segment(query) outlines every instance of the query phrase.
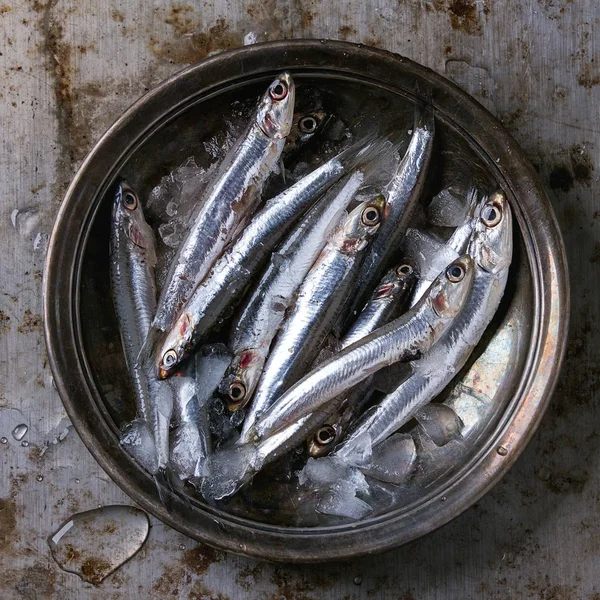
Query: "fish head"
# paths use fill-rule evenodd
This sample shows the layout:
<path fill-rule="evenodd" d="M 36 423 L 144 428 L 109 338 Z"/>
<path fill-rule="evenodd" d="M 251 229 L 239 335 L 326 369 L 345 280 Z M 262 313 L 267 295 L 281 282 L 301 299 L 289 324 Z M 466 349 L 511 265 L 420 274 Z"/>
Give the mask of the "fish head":
<path fill-rule="evenodd" d="M 290 151 L 295 149 L 308 141 L 324 127 L 328 117 L 328 113 L 320 108 L 309 112 L 295 112 L 293 116 L 292 124 L 290 132 L 287 137 L 284 151 Z"/>
<path fill-rule="evenodd" d="M 194 329 L 193 319 L 189 313 L 183 312 L 179 317 L 173 327 L 167 334 L 163 341 L 156 344 L 155 362 L 157 366 L 158 375 L 160 379 L 166 379 L 174 373 L 189 354 L 194 345 L 193 337 Z"/>
<path fill-rule="evenodd" d="M 248 402 L 252 396 L 260 377 L 264 363 L 264 354 L 256 349 L 247 349 L 236 354 L 223 379 L 219 388 L 220 392 L 225 396 L 225 400 L 227 407 L 230 412 L 234 412 L 244 407 Z"/>
<path fill-rule="evenodd" d="M 276 140 L 285 138 L 290 132 L 292 125 L 294 111 L 295 97 L 295 85 L 291 76 L 288 72 L 284 72 L 273 81 L 261 99 L 257 113 L 257 122 L 262 131 L 269 137 Z"/>
<path fill-rule="evenodd" d="M 435 313 L 442 319 L 452 319 L 459 313 L 466 300 L 472 284 L 475 268 L 473 259 L 468 255 L 464 255 L 450 264 L 435 280 L 424 297 L 425 302 L 429 304 Z"/>
<path fill-rule="evenodd" d="M 145 220 L 142 205 L 138 196 L 131 186 L 125 181 L 121 180 L 116 187 L 113 204 L 113 220 L 135 249 L 139 253 L 153 266 L 156 264 L 155 243 L 155 237 L 152 229 Z"/>
<path fill-rule="evenodd" d="M 489 273 L 496 273 L 506 270 L 510 264 L 512 257 L 513 234 L 512 227 L 512 211 L 504 193 L 497 191 L 492 194 L 478 206 L 476 217 L 477 221 L 469 243 L 469 253 L 480 268 Z"/>
<path fill-rule="evenodd" d="M 373 299 L 387 298 L 392 297 L 411 286 L 416 282 L 416 271 L 410 263 L 405 262 L 389 270 L 384 276 L 373 294 Z"/>
<path fill-rule="evenodd" d="M 382 194 L 361 203 L 348 214 L 341 229 L 336 235 L 336 242 L 341 251 L 346 254 L 355 254 L 361 251 L 367 247 L 371 238 L 373 237 L 379 228 L 383 218 L 386 200 Z"/>

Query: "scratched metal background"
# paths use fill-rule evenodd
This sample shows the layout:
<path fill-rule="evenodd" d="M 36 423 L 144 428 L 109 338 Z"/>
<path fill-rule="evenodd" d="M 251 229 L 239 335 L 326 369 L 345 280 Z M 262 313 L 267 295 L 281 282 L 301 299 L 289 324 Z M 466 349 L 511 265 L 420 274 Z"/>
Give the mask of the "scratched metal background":
<path fill-rule="evenodd" d="M 161 598 L 298 600 L 375 598 L 412 600 L 471 599 L 600 600 L 600 436 L 598 432 L 600 251 L 600 6 L 596 0 L 314 0 L 205 1 L 194 4 L 172 4 L 164 0 L 103 2 L 63 0 L 0 1 L 0 434 L 9 440 L 0 446 L 0 596 L 4 599 L 122 599 Z M 202 547 L 153 519 L 149 539 L 138 555 L 96 587 L 60 570 L 50 554 L 45 538 L 74 512 L 129 500 L 101 471 L 70 426 L 50 378 L 41 326 L 41 281 L 45 242 L 70 177 L 96 139 L 130 103 L 161 80 L 205 55 L 251 42 L 293 37 L 335 38 L 363 42 L 403 54 L 451 78 L 499 117 L 522 145 L 547 186 L 565 238 L 571 272 L 573 313 L 567 360 L 555 398 L 533 442 L 510 473 L 490 494 L 452 523 L 424 539 L 379 557 L 341 564 L 294 567 L 269 565 Z M 30 426 L 23 445 L 11 436 L 11 429 L 22 421 Z"/>

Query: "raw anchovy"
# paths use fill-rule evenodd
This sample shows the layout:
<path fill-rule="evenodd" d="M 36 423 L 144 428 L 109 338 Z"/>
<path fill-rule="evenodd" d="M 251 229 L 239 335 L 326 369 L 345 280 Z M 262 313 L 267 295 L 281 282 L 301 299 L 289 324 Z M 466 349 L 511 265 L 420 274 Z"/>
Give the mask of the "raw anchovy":
<path fill-rule="evenodd" d="M 228 242 L 243 228 L 246 221 L 255 209 L 264 182 L 278 162 L 287 136 L 290 130 L 294 108 L 295 86 L 289 73 L 283 73 L 270 86 L 262 98 L 252 121 L 245 133 L 229 151 L 220 165 L 214 179 L 207 189 L 204 202 L 199 202 L 197 212 L 192 219 L 192 225 L 173 262 L 159 300 L 157 312 L 153 322 L 153 327 L 166 331 L 171 327 L 185 302 L 223 251 Z"/>
<path fill-rule="evenodd" d="M 150 328 L 156 305 L 156 292 L 154 274 L 154 267 L 156 263 L 155 238 L 152 230 L 145 220 L 141 203 L 133 189 L 123 181 L 118 184 L 113 203 L 110 244 L 110 270 L 112 294 L 127 368 L 132 384 L 137 412 L 137 418 L 123 437 L 122 442 L 143 466 L 153 474 L 158 468 L 153 436 L 149 428 L 152 421 L 152 402 L 147 378 L 143 370 L 136 368 L 136 359 Z"/>
<path fill-rule="evenodd" d="M 510 207 L 504 195 L 498 192 L 482 202 L 477 209 L 477 223 L 469 241 L 468 252 L 475 261 L 475 273 L 472 287 L 464 307 L 456 321 L 437 344 L 420 360 L 412 363 L 412 374 L 393 392 L 384 398 L 372 412 L 366 414 L 348 439 L 336 450 L 335 455 L 355 464 L 362 464 L 370 460 L 371 449 L 397 430 L 413 416 L 420 407 L 429 402 L 440 393 L 465 364 L 495 314 L 504 292 L 512 256 L 512 217 Z"/>
<path fill-rule="evenodd" d="M 416 280 L 416 273 L 410 264 L 405 263 L 397 266 L 386 274 L 373 294 L 370 300 L 342 341 L 340 349 L 344 349 L 365 337 L 400 314 Z M 320 427 L 307 441 L 309 453 L 313 456 L 322 456 L 330 450 L 344 434 L 349 425 L 361 411 L 371 396 L 372 390 L 372 377 L 370 376 L 346 394 L 342 405 L 335 415 Z"/>
<path fill-rule="evenodd" d="M 420 261 L 417 267 L 421 275 L 414 288 L 410 303 L 410 307 L 415 305 L 431 284 L 445 265 L 440 265 L 439 260 L 442 256 L 446 260 L 454 260 L 466 251 L 467 245 L 476 223 L 475 213 L 478 202 L 478 194 L 476 189 L 470 188 L 467 197 L 467 209 L 463 222 L 457 227 L 446 243 L 437 248 L 432 247 L 430 251 L 419 246 Z"/>
<path fill-rule="evenodd" d="M 253 435 L 261 439 L 312 412 L 330 400 L 349 389 L 380 369 L 394 363 L 420 358 L 423 353 L 429 350 L 448 328 L 462 308 L 471 286 L 474 268 L 470 256 L 463 256 L 448 267 L 431 286 L 427 294 L 413 309 L 351 345 L 318 366 L 279 397 L 269 410 L 255 425 Z"/>
<path fill-rule="evenodd" d="M 407 150 L 395 174 L 383 192 L 386 203 L 386 209 L 379 232 L 364 260 L 356 281 L 356 293 L 345 306 L 341 314 L 342 319 L 346 319 L 345 329 L 351 319 L 365 304 L 373 288 L 388 266 L 390 260 L 398 250 L 409 222 L 413 214 L 423 187 L 432 152 L 434 135 L 434 120 L 433 109 L 427 107 L 422 111 L 416 113 L 413 133 Z"/>
<path fill-rule="evenodd" d="M 285 312 L 291 304 L 296 291 L 309 271 L 363 180 L 360 172 L 347 177 L 333 188 L 315 205 L 288 239 L 272 256 L 271 262 L 242 311 L 235 325 L 231 342 L 234 358 L 221 387 L 229 398 L 229 410 L 235 410 L 244 406 L 252 395 L 262 372 L 271 343 L 284 319 Z M 254 408 L 246 418 L 254 419 Z"/>
<path fill-rule="evenodd" d="M 371 239 L 378 229 L 384 206 L 384 199 L 379 197 L 374 200 L 362 203 L 348 215 L 343 225 L 326 245 L 300 287 L 296 301 L 287 318 L 266 363 L 242 431 L 240 443 L 250 441 L 252 429 L 258 419 L 287 387 L 294 383 L 315 358 L 337 315 L 350 290 L 352 275 Z M 350 183 L 356 192 L 361 181 Z"/>
<path fill-rule="evenodd" d="M 215 264 L 207 276 L 192 294 L 174 325 L 167 334 L 154 334 L 156 338 L 154 355 L 160 377 L 164 378 L 170 375 L 189 354 L 193 348 L 210 330 L 218 321 L 222 314 L 243 296 L 244 291 L 269 254 L 303 212 L 313 204 L 318 196 L 339 179 L 350 169 L 363 162 L 373 160 L 383 148 L 383 143 L 356 144 L 335 157 L 268 202 Z"/>

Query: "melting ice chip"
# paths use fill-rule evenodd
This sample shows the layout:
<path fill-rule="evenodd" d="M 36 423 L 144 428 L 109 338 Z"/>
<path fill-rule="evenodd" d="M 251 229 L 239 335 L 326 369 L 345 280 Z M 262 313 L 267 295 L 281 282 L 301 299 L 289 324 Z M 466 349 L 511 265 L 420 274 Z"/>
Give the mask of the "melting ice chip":
<path fill-rule="evenodd" d="M 410 474 L 417 456 L 415 444 L 410 434 L 397 433 L 391 436 L 373 448 L 370 464 L 360 467 L 361 471 L 366 475 L 383 482 L 395 484 L 401 484 L 405 482 Z"/>
<path fill-rule="evenodd" d="M 13 429 L 12 434 L 15 440 L 19 441 L 23 439 L 26 434 L 28 430 L 28 426 L 26 424 L 22 423 L 20 424 L 19 424 Z"/>
<path fill-rule="evenodd" d="M 149 531 L 149 519 L 145 512 L 133 507 L 118 505 L 112 505 L 73 515 L 62 524 L 57 531 L 47 539 L 54 559 L 63 570 L 79 575 L 85 581 L 97 585 L 138 552 L 147 539 Z"/>
<path fill-rule="evenodd" d="M 458 227 L 463 223 L 466 217 L 468 206 L 464 194 L 462 195 L 452 188 L 448 188 L 443 190 L 433 198 L 427 210 L 428 221 L 433 225 L 448 227 Z"/>
<path fill-rule="evenodd" d="M 431 403 L 421 408 L 415 416 L 417 420 L 425 432 L 437 446 L 444 446 L 453 439 L 459 436 L 461 431 L 464 426 L 463 422 L 453 409 L 444 404 L 438 403 Z"/>

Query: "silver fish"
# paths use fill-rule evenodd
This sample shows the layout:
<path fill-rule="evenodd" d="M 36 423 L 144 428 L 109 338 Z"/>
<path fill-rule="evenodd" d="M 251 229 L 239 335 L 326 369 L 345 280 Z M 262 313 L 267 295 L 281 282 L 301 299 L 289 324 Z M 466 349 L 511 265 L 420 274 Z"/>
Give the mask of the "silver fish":
<path fill-rule="evenodd" d="M 369 462 L 372 448 L 396 431 L 422 407 L 440 393 L 465 364 L 497 310 L 505 288 L 512 256 L 512 217 L 509 203 L 500 191 L 482 201 L 477 210 L 477 223 L 469 241 L 468 252 L 473 258 L 475 265 L 473 284 L 463 309 L 451 327 L 437 344 L 420 360 L 412 363 L 412 374 L 393 392 L 385 397 L 375 409 L 366 414 L 346 441 L 335 451 L 335 455 L 353 464 L 361 465 Z"/>
<path fill-rule="evenodd" d="M 356 280 L 357 293 L 353 295 L 342 311 L 341 318 L 346 321 L 343 329 L 346 329 L 351 319 L 366 303 L 374 287 L 389 264 L 390 260 L 398 250 L 409 222 L 414 212 L 423 187 L 427 170 L 431 159 L 434 135 L 434 116 L 432 108 L 426 107 L 415 114 L 415 124 L 408 148 L 393 177 L 383 191 L 383 195 L 386 201 L 386 208 L 379 232 L 364 260 Z"/>
<path fill-rule="evenodd" d="M 153 326 L 166 332 L 173 324 L 184 304 L 231 240 L 244 226 L 256 207 L 263 184 L 278 162 L 291 126 L 295 99 L 295 85 L 289 73 L 283 73 L 273 81 L 263 96 L 248 129 L 227 153 L 205 193 L 205 200 L 199 203 L 186 239 L 182 243 L 173 262 L 161 293 Z"/>
<path fill-rule="evenodd" d="M 377 329 L 399 315 L 415 283 L 416 274 L 412 266 L 406 262 L 392 269 L 386 274 L 373 294 L 370 300 L 342 341 L 340 349 L 344 349 L 372 333 Z M 328 453 L 344 434 L 351 422 L 361 413 L 364 406 L 372 394 L 372 377 L 369 377 L 346 393 L 341 407 L 335 414 L 333 418 L 324 423 L 307 441 L 309 454 L 316 457 L 322 456 Z"/>
<path fill-rule="evenodd" d="M 347 177 L 330 190 L 311 210 L 284 244 L 273 254 L 269 265 L 240 313 L 232 334 L 231 346 L 234 358 L 221 387 L 229 399 L 229 410 L 235 410 L 244 406 L 251 397 L 258 382 L 272 342 L 283 321 L 286 311 L 291 304 L 298 288 L 320 253 L 363 180 L 362 174 L 358 172 Z M 256 408 L 251 408 L 247 419 L 253 420 Z"/>
<path fill-rule="evenodd" d="M 151 403 L 149 384 L 144 372 L 136 367 L 136 359 L 150 328 L 156 305 L 156 292 L 154 274 L 154 267 L 156 263 L 155 238 L 152 230 L 145 220 L 141 203 L 136 193 L 126 182 L 122 181 L 117 186 L 113 204 L 110 243 L 110 274 L 112 295 L 127 368 L 132 384 L 137 412 L 137 417 L 121 440 L 133 456 L 150 472 L 156 472 L 158 467 L 155 448 L 153 436 L 149 428 L 151 421 Z"/>
<path fill-rule="evenodd" d="M 361 162 L 373 160 L 383 148 L 383 143 L 356 144 L 324 164 L 271 200 L 259 211 L 241 234 L 218 260 L 206 277 L 193 293 L 169 332 L 165 334 L 155 333 L 156 338 L 154 355 L 160 377 L 165 378 L 174 372 L 195 346 L 214 326 L 224 312 L 231 308 L 242 296 L 251 279 L 262 265 L 267 257 L 293 224 L 315 201 L 324 192 L 349 170 Z"/>
<path fill-rule="evenodd" d="M 284 390 L 295 382 L 316 357 L 342 305 L 350 291 L 351 277 L 371 239 L 378 229 L 384 206 L 384 198 L 379 198 L 359 204 L 347 217 L 342 225 L 325 247 L 300 287 L 295 303 L 285 321 L 267 361 L 242 430 L 240 444 L 253 439 L 252 430 L 256 422 Z M 354 192 L 359 188 L 355 183 Z"/>
<path fill-rule="evenodd" d="M 465 255 L 447 267 L 446 271 L 433 283 L 428 292 L 413 309 L 351 345 L 318 366 L 280 396 L 254 427 L 253 435 L 261 439 L 312 412 L 382 368 L 397 362 L 417 359 L 431 348 L 448 328 L 460 311 L 470 290 L 474 271 L 472 258 Z"/>

